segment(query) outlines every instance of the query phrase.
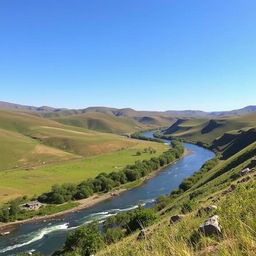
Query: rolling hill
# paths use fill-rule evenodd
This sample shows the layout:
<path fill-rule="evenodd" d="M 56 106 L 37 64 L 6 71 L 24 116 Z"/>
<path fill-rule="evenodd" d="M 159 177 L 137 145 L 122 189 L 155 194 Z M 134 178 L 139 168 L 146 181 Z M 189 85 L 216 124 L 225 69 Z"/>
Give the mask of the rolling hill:
<path fill-rule="evenodd" d="M 63 124 L 49 119 L 37 117 L 29 114 L 18 112 L 0 110 L 0 137 L 1 141 L 0 156 L 0 169 L 8 169 L 22 167 L 30 167 L 71 160 L 77 160 L 89 156 L 107 153 L 127 148 L 136 144 L 135 140 L 113 134 L 97 132 L 92 130 Z M 119 122 L 108 124 L 109 120 L 105 120 L 101 117 L 103 123 L 106 122 L 109 127 L 116 125 L 121 132 L 129 132 L 133 123 L 125 120 L 123 122 L 123 126 L 118 126 Z M 91 125 L 97 125 L 97 121 L 96 123 Z"/>
<path fill-rule="evenodd" d="M 188 124 L 188 120 L 191 120 L 190 122 L 203 123 L 213 118 L 212 122 L 222 122 L 223 119 L 235 117 L 234 118 L 256 112 L 256 106 L 248 106 L 241 109 L 228 111 L 210 112 L 206 112 L 198 110 L 189 110 L 177 111 L 171 110 L 159 112 L 155 111 L 139 111 L 129 108 L 117 109 L 119 108 L 97 107 L 91 107 L 80 109 L 55 108 L 46 106 L 38 107 L 22 105 L 5 102 L 0 102 L 0 109 L 22 112 L 40 117 L 54 120 L 63 124 L 104 132 L 122 134 L 131 133 L 140 130 L 152 129 L 160 127 L 167 127 L 174 123 L 174 125 L 171 129 L 179 125 L 177 132 L 182 133 L 188 131 L 194 128 L 197 129 L 195 124 Z M 208 135 L 207 128 L 213 129 L 214 123 L 209 123 L 208 128 L 206 126 L 203 132 Z M 184 124 L 179 124 L 180 121 Z M 179 123 L 175 123 L 176 120 Z M 192 121 L 192 119 L 197 119 Z"/>
<path fill-rule="evenodd" d="M 192 142 L 200 142 L 204 145 L 213 149 L 218 149 L 222 151 L 227 149 L 228 146 L 234 145 L 234 140 L 238 141 L 242 141 L 245 136 L 246 138 L 245 132 L 251 129 L 256 127 L 256 113 L 252 113 L 250 114 L 236 116 L 224 117 L 212 119 L 206 118 L 193 118 L 179 119 L 172 125 L 163 132 L 166 136 L 176 137 Z M 250 132 L 250 136 L 247 138 L 253 138 L 249 140 L 252 141 L 256 139 L 253 132 Z M 226 150 L 226 158 L 229 155 Z"/>
<path fill-rule="evenodd" d="M 32 115 L 18 111 L 0 110 L 0 171 L 1 175 L 0 188 L 0 203 L 9 199 L 25 195 L 33 196 L 33 194 L 49 191 L 52 185 L 56 183 L 73 182 L 80 182 L 84 179 L 97 176 L 101 171 L 109 172 L 128 164 L 132 164 L 137 160 L 149 159 L 153 156 L 149 153 L 136 156 L 137 152 L 149 147 L 153 148 L 157 151 L 156 156 L 167 149 L 166 145 L 159 143 L 137 140 L 111 133 L 105 133 L 76 126 L 66 125 L 57 121 Z M 130 130 L 136 122 L 124 119 L 116 121 L 114 116 L 113 119 L 106 119 L 104 114 L 98 113 L 100 116 L 98 118 L 109 127 L 117 126 L 116 129 L 123 133 Z M 85 117 L 90 118 L 91 113 L 87 113 Z M 123 123 L 123 127 L 118 125 Z"/>

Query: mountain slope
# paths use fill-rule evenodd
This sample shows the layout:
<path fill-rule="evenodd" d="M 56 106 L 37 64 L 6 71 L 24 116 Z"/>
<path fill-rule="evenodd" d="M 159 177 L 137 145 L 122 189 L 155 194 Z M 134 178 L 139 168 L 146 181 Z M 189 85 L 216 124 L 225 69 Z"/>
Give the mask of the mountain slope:
<path fill-rule="evenodd" d="M 185 140 L 193 142 L 200 142 L 207 146 L 211 146 L 214 140 L 219 137 L 224 135 L 224 133 L 232 131 L 239 134 L 243 130 L 247 130 L 256 127 L 256 113 L 252 113 L 245 115 L 239 116 L 225 117 L 213 119 L 201 118 L 196 118 L 178 119 L 174 124 L 164 131 L 165 135 L 174 137 L 178 137 Z"/>
<path fill-rule="evenodd" d="M 42 118 L 20 112 L 6 111 L 0 110 L 0 140 L 1 144 L 0 155 L 0 170 L 21 167 L 28 168 L 41 166 L 45 164 L 54 163 L 71 160 L 77 160 L 88 156 L 107 153 L 127 148 L 137 143 L 135 140 L 132 140 L 125 137 L 107 133 L 102 133 L 91 130 L 78 127 L 65 125 L 50 119 Z M 124 121 L 124 126 L 126 129 L 126 124 Z M 118 125 L 114 123 L 113 126 Z"/>
<path fill-rule="evenodd" d="M 140 123 L 135 121 L 135 120 L 122 117 L 118 117 L 102 113 L 95 112 L 90 112 L 82 114 L 69 116 L 69 117 L 58 118 L 54 118 L 55 121 L 68 125 L 70 125 L 84 128 L 103 132 L 117 133 L 118 134 L 132 133 L 138 130 L 142 130 L 146 128 L 145 127 L 144 125 Z"/>

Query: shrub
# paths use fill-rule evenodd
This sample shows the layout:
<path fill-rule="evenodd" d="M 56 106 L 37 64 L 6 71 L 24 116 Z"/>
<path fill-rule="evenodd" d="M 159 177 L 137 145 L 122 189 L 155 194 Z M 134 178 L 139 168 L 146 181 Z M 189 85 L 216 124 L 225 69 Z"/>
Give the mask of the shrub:
<path fill-rule="evenodd" d="M 154 209 L 145 209 L 140 207 L 134 211 L 130 213 L 130 220 L 127 224 L 127 232 L 129 233 L 134 231 L 138 229 L 141 229 L 150 225 L 151 225 L 156 218 L 156 216 L 153 210 Z"/>
<path fill-rule="evenodd" d="M 85 256 L 89 256 L 96 253 L 104 245 L 102 237 L 99 231 L 99 228 L 97 223 L 94 222 L 90 224 L 89 225 L 80 227 L 76 231 L 69 234 L 65 243 L 64 248 L 64 252 L 75 252 L 81 255 Z"/>

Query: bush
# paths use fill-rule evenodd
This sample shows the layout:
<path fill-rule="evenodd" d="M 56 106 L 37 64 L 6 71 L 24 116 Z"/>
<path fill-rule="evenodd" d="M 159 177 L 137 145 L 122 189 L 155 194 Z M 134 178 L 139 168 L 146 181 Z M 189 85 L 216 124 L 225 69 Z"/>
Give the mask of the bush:
<path fill-rule="evenodd" d="M 150 225 L 151 225 L 156 218 L 156 216 L 153 210 L 154 209 L 145 209 L 140 207 L 134 211 L 133 210 L 130 214 L 130 219 L 128 223 L 127 224 L 127 232 L 129 233 L 134 231 L 138 229 L 141 229 Z"/>
<path fill-rule="evenodd" d="M 89 256 L 96 253 L 104 245 L 102 235 L 100 234 L 98 224 L 95 222 L 85 226 L 83 226 L 77 229 L 76 231 L 69 234 L 65 243 L 64 248 L 64 253 L 70 252 L 74 252 L 84 256 Z"/>

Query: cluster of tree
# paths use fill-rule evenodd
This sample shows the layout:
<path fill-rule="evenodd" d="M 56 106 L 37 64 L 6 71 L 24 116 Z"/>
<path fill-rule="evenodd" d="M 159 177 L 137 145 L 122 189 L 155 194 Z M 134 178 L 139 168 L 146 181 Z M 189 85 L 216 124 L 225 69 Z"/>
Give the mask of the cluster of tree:
<path fill-rule="evenodd" d="M 144 136 L 139 132 L 134 132 L 136 133 L 131 134 L 131 138 L 143 140 L 156 142 L 160 143 L 164 143 L 162 142 L 164 141 L 158 138 L 151 138 Z"/>
<path fill-rule="evenodd" d="M 26 201 L 28 197 L 24 196 L 8 202 L 9 203 L 4 204 L 0 209 L 0 222 L 7 222 L 14 221 L 16 220 L 18 215 L 24 212 L 25 210 L 20 208 L 20 205 Z"/>
<path fill-rule="evenodd" d="M 145 147 L 143 151 L 137 151 L 136 154 L 138 156 L 142 154 L 142 153 L 146 153 L 155 154 L 156 152 L 156 150 L 154 148 L 150 147 L 146 148 Z"/>
<path fill-rule="evenodd" d="M 168 164 L 181 157 L 183 153 L 184 149 L 182 144 L 178 141 L 173 141 L 172 146 L 168 151 L 164 152 L 161 156 L 157 157 L 153 157 L 149 160 L 137 161 L 132 165 L 127 165 L 123 170 L 119 171 L 112 172 L 109 174 L 103 173 L 99 174 L 96 178 L 87 180 L 77 185 L 75 184 L 70 184 L 54 185 L 51 191 L 47 193 L 40 195 L 38 199 L 40 202 L 49 203 L 60 204 L 72 200 L 76 200 L 86 198 L 90 196 L 94 193 L 103 192 L 108 192 L 114 188 L 126 183 L 137 180 L 147 175 L 151 172 L 160 168 Z"/>
<path fill-rule="evenodd" d="M 116 242 L 120 240 L 125 236 L 137 230 L 151 225 L 156 218 L 155 212 L 151 209 L 147 209 L 140 207 L 138 209 L 125 213 L 120 213 L 115 216 L 109 217 L 103 225 L 103 227 L 99 227 L 99 224 L 96 222 L 90 223 L 89 225 L 80 227 L 74 232 L 69 234 L 66 241 L 63 249 L 55 253 L 54 255 L 80 255 L 89 256 L 94 254 L 100 249 L 105 246 Z"/>

